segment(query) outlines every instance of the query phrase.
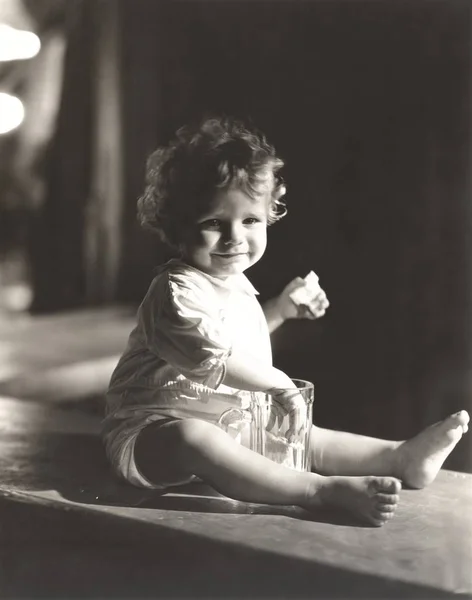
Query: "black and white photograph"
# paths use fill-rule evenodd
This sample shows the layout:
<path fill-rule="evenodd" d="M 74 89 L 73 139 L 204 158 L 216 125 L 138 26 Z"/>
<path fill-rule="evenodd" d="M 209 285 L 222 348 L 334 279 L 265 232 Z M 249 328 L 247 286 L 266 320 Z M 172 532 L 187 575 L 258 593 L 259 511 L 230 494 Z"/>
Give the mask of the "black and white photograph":
<path fill-rule="evenodd" d="M 472 403 L 472 2 L 468 0 L 0 0 L 0 597 L 5 600 L 410 599 L 472 598 L 472 435 L 468 432 Z"/>

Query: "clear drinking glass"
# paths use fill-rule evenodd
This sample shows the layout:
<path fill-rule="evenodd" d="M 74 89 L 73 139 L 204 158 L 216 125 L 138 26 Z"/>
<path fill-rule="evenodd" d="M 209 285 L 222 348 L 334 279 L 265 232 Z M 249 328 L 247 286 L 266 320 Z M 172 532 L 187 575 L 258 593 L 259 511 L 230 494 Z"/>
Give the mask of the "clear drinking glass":
<path fill-rule="evenodd" d="M 218 425 L 242 444 L 276 462 L 299 471 L 309 471 L 311 467 L 310 434 L 314 396 L 314 384 L 306 380 L 292 379 L 296 389 L 287 389 L 286 393 L 279 389 L 274 394 L 258 392 L 251 394 L 251 399 L 247 408 L 232 408 L 224 412 L 218 420 Z M 291 402 L 287 403 L 287 397 L 292 398 Z"/>

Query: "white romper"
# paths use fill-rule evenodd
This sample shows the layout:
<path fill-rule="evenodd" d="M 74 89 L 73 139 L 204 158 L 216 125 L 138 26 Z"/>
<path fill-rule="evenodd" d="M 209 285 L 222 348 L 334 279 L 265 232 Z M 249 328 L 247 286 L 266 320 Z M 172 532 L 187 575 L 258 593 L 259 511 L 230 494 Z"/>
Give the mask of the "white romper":
<path fill-rule="evenodd" d="M 271 364 L 272 356 L 268 327 L 254 288 L 244 274 L 236 275 L 223 280 L 211 276 L 174 258 L 160 268 L 137 312 L 137 325 L 130 334 L 127 346 L 113 373 L 108 392 L 103 434 L 107 454 L 115 471 L 127 481 L 137 486 L 162 489 L 167 484 L 155 485 L 148 481 L 138 470 L 134 460 L 134 447 L 137 436 L 144 427 L 159 420 L 171 418 L 197 418 L 216 423 L 222 413 L 231 408 L 247 408 L 253 393 L 230 388 L 221 383 L 224 378 L 226 360 L 235 349 Z"/>

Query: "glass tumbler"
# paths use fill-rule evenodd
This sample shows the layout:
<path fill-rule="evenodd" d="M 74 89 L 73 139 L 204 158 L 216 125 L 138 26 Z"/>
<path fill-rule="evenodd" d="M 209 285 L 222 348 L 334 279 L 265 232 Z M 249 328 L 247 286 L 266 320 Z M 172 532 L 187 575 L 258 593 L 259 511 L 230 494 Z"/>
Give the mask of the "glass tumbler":
<path fill-rule="evenodd" d="M 311 471 L 310 435 L 314 397 L 314 384 L 308 381 L 299 379 L 291 379 L 296 387 L 285 390 L 278 389 L 275 393 L 257 392 L 250 393 L 250 400 L 246 408 L 231 408 L 222 413 L 217 424 L 240 443 L 275 462 L 299 471 Z"/>

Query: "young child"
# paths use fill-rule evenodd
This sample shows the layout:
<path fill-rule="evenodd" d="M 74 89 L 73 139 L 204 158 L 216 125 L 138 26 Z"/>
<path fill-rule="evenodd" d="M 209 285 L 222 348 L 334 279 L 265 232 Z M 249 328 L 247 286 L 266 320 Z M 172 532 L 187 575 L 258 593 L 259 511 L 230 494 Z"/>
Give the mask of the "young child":
<path fill-rule="evenodd" d="M 180 129 L 172 143 L 158 150 L 149 158 L 146 191 L 137 204 L 141 223 L 156 230 L 179 256 L 160 267 L 139 309 L 135 328 L 130 335 L 128 345 L 112 376 L 108 395 L 104 434 L 107 454 L 115 471 L 132 485 L 162 490 L 200 478 L 221 493 L 238 500 L 258 503 L 298 505 L 312 511 L 323 506 L 343 507 L 377 527 L 391 518 L 397 506 L 401 483 L 418 489 L 432 482 L 445 459 L 466 430 L 470 416 L 463 410 L 404 442 L 382 440 L 311 426 L 312 472 L 302 472 L 282 466 L 240 444 L 217 425 L 218 417 L 229 407 L 240 405 L 251 393 L 271 391 L 287 413 L 294 409 L 294 384 L 286 374 L 272 365 L 269 334 L 289 318 L 321 318 L 329 304 L 322 290 L 305 310 L 296 307 L 289 295 L 305 283 L 297 277 L 280 294 L 261 309 L 254 289 L 243 273 L 265 254 L 267 227 L 285 214 L 284 187 L 277 174 L 283 164 L 263 136 L 232 119 L 209 119 L 195 127 Z"/>

